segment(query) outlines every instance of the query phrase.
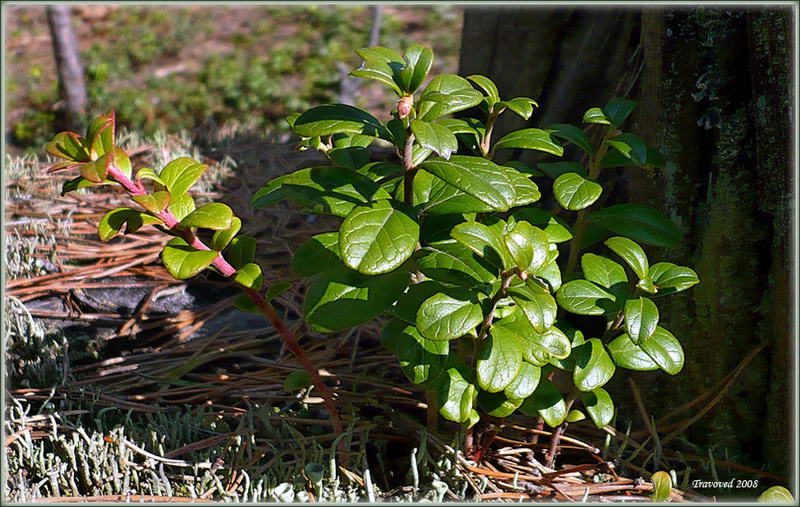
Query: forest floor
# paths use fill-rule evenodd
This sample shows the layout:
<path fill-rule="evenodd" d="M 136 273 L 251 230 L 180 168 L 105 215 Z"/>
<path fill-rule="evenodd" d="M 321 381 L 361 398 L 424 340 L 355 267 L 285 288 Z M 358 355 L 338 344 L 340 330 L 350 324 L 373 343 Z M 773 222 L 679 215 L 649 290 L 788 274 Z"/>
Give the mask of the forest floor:
<path fill-rule="evenodd" d="M 288 129 L 283 120 L 289 114 L 340 98 L 343 79 L 351 86 L 361 81 L 346 76 L 361 63 L 354 50 L 367 45 L 373 21 L 372 9 L 366 6 L 286 6 L 162 6 L 157 8 L 137 6 L 84 5 L 73 7 L 73 23 L 84 63 L 89 114 L 94 116 L 115 108 L 120 124 L 144 133 L 216 130 L 217 126 L 234 124 L 258 130 L 264 138 L 285 138 Z M 59 98 L 52 47 L 44 7 L 19 4 L 6 8 L 6 75 L 7 137 L 13 150 L 37 149 L 51 136 Z M 381 10 L 380 44 L 400 51 L 414 41 L 429 45 L 435 53 L 434 72 L 455 72 L 458 66 L 463 10 L 455 6 L 385 6 Z M 386 111 L 392 97 L 377 83 L 364 83 L 355 97 L 356 104 L 373 112 Z"/>

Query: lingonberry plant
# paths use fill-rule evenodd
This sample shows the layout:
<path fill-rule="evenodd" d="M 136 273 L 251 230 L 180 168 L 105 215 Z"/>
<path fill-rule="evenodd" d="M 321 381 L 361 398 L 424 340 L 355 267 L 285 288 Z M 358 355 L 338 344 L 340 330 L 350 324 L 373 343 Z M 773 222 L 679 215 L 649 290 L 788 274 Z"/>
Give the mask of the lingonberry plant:
<path fill-rule="evenodd" d="M 402 55 L 381 46 L 358 50 L 364 62 L 352 75 L 382 82 L 398 95 L 397 107 L 386 124 L 359 108 L 341 104 L 323 105 L 287 118 L 304 149 L 318 149 L 331 164 L 306 168 L 273 179 L 255 193 L 252 205 L 260 208 L 287 199 L 311 213 L 342 217 L 338 230 L 312 236 L 294 253 L 293 270 L 310 279 L 304 301 L 304 318 L 310 329 L 325 333 L 345 330 L 386 314 L 381 340 L 398 358 L 402 372 L 430 393 L 429 399 L 443 417 L 471 428 L 482 416 L 505 418 L 517 410 L 554 426 L 554 446 L 565 424 L 589 416 L 598 427 L 609 423 L 615 410 L 605 386 L 618 368 L 680 372 L 684 355 L 679 341 L 660 324 L 655 298 L 683 291 L 699 282 L 692 269 L 666 262 L 651 264 L 639 243 L 673 247 L 682 237 L 677 227 L 657 209 L 635 204 L 620 204 L 598 209 L 604 189 L 597 181 L 601 171 L 627 166 L 662 167 L 665 159 L 635 135 L 620 130 L 636 103 L 617 98 L 584 114 L 585 130 L 566 124 L 518 130 L 495 140 L 492 133 L 499 115 L 510 112 L 529 120 L 537 103 L 524 97 L 502 100 L 494 83 L 485 76 L 438 75 L 425 84 L 434 57 L 430 49 L 415 43 Z M 80 168 L 81 176 L 64 184 L 64 192 L 102 183 L 120 183 L 142 209 L 122 208 L 107 213 L 98 225 L 101 240 L 151 224 L 174 237 L 163 250 L 162 261 L 175 278 L 189 278 L 209 267 L 232 279 L 245 291 L 237 306 L 265 314 L 303 365 L 339 427 L 335 403 L 313 364 L 269 303 L 277 288 L 264 292 L 260 267 L 254 263 L 255 239 L 237 234 L 242 224 L 223 203 L 211 203 L 197 208 L 188 191 L 207 167 L 189 158 L 175 159 L 158 172 L 140 168 L 133 177 L 130 159 L 114 142 L 114 114 L 96 118 L 84 138 L 70 132 L 58 134 L 47 150 L 65 161 L 52 169 Z M 581 161 L 550 161 L 533 168 L 519 162 L 493 162 L 498 150 L 534 150 L 560 158 L 570 143 Z M 375 142 L 393 147 L 396 160 L 371 162 L 368 147 Z M 551 181 L 555 203 L 548 209 L 531 205 L 543 198 L 536 181 Z M 197 228 L 214 230 L 208 246 L 197 237 Z M 558 389 L 555 375 L 568 377 L 570 389 Z M 469 110 L 479 116 L 454 118 L 449 115 Z M 586 413 L 572 407 L 579 400 Z"/>
<path fill-rule="evenodd" d="M 660 325 L 654 298 L 684 290 L 699 282 L 694 270 L 670 263 L 651 264 L 639 243 L 670 247 L 680 240 L 680 230 L 657 209 L 627 203 L 587 212 L 602 195 L 603 187 L 596 181 L 601 171 L 624 166 L 663 166 L 664 158 L 635 135 L 620 130 L 636 103 L 618 98 L 587 111 L 583 118 L 596 136 L 594 141 L 580 128 L 566 124 L 518 130 L 495 140 L 491 137 L 499 115 L 510 112 L 529 120 L 537 103 L 528 97 L 502 100 L 495 84 L 487 76 L 436 75 L 420 92 L 434 59 L 430 48 L 415 44 L 402 55 L 381 46 L 358 50 L 364 64 L 352 75 L 384 83 L 400 97 L 392 119 L 385 124 L 361 109 L 344 104 L 322 105 L 287 119 L 304 147 L 323 151 L 331 165 L 306 168 L 274 179 L 254 194 L 253 205 L 261 208 L 286 198 L 313 213 L 342 217 L 339 230 L 313 236 L 296 251 L 293 266 L 298 274 L 311 277 L 304 305 L 306 323 L 319 332 L 339 332 L 382 315 L 389 315 L 382 332 L 383 344 L 397 355 L 403 373 L 432 393 L 442 417 L 471 427 L 479 420 L 481 412 L 500 419 L 516 411 L 541 418 L 553 428 L 586 416 L 571 407 L 577 399 L 597 426 L 608 424 L 614 412 L 613 400 L 603 388 L 618 367 L 679 373 L 683 364 L 683 350 L 674 336 Z M 577 146 L 583 161 L 543 162 L 535 169 L 516 162 L 494 163 L 496 152 L 511 149 L 536 150 L 559 158 L 564 155 L 564 143 Z M 394 147 L 395 161 L 370 162 L 367 147 L 378 139 Z M 542 197 L 536 179 L 551 179 L 556 204 L 553 210 L 530 206 Z M 570 374 L 572 388 L 562 394 L 552 380 L 558 370 Z M 471 110 L 479 117 L 450 118 L 450 114 Z M 577 211 L 572 226 L 562 216 Z M 587 251 L 601 243 L 597 253 Z"/>

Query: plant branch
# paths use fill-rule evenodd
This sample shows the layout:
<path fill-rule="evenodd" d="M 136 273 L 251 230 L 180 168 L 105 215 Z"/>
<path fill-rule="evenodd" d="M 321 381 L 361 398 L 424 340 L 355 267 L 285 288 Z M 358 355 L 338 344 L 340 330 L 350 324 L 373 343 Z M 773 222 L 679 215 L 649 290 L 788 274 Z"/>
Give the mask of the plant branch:
<path fill-rule="evenodd" d="M 557 454 L 558 447 L 561 437 L 568 425 L 567 421 L 564 421 L 555 429 L 551 437 L 550 446 L 546 455 L 546 466 L 553 469 L 556 454 Z M 566 400 L 566 408 L 565 410 L 568 414 L 574 402 L 577 398 L 579 393 L 576 389 L 572 389 L 569 394 Z"/>
<path fill-rule="evenodd" d="M 588 223 L 587 218 L 587 210 L 585 209 L 578 212 L 576 221 L 573 227 L 574 236 L 571 244 L 566 268 L 566 272 L 568 276 L 574 271 L 582 244 L 584 240 Z M 594 180 L 598 177 L 601 170 L 600 163 L 604 157 L 608 149 L 607 140 L 617 134 L 617 129 L 608 129 L 603 137 L 601 144 L 597 151 L 589 158 L 589 179 Z"/>
<path fill-rule="evenodd" d="M 332 395 L 322 379 L 318 369 L 314 365 L 294 334 L 283 321 L 276 311 L 260 292 L 254 289 L 242 286 L 242 290 L 247 295 L 274 327 L 291 353 L 295 356 L 309 376 L 312 383 L 320 394 L 327 409 L 331 416 L 334 428 L 337 434 L 343 434 L 343 427 Z M 191 230 L 178 227 L 179 223 L 175 216 L 167 209 L 157 214 L 171 232 L 182 238 L 192 247 L 201 250 L 210 250 Z M 113 165 L 108 168 L 108 176 L 120 183 L 130 195 L 144 195 L 145 191 L 141 184 L 133 181 Z M 224 257 L 221 252 L 212 263 L 225 277 L 232 278 L 237 271 Z"/>
<path fill-rule="evenodd" d="M 493 112 L 488 115 L 485 133 L 480 145 L 481 152 L 484 158 L 491 160 L 494 155 L 494 150 L 490 151 L 491 139 L 494 127 L 500 112 Z"/>
<path fill-rule="evenodd" d="M 481 331 L 478 338 L 481 340 L 487 336 L 489 328 L 490 328 L 493 322 L 494 314 L 500 301 L 507 296 L 507 290 L 509 287 L 514 276 L 514 272 L 506 272 L 501 275 L 502 278 L 501 287 L 491 300 L 491 305 L 490 310 L 481 326 Z"/>
<path fill-rule="evenodd" d="M 415 137 L 413 133 L 409 131 L 406 138 L 403 154 L 404 178 L 404 202 L 408 205 L 413 205 L 413 180 L 416 171 L 413 162 L 413 144 Z"/>

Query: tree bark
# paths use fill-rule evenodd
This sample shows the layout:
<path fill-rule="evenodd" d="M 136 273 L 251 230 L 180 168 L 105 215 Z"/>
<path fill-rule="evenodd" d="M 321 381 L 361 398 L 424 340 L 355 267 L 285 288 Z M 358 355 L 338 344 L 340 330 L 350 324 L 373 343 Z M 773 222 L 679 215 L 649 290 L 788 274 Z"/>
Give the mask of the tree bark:
<path fill-rule="evenodd" d="M 528 126 L 518 120 L 506 128 L 539 127 L 558 122 L 578 124 L 585 108 L 603 105 L 612 96 L 629 96 L 640 104 L 626 127 L 663 152 L 670 162 L 664 170 L 648 171 L 637 168 L 604 171 L 607 204 L 635 202 L 657 206 L 681 226 L 685 241 L 671 250 L 647 248 L 651 258 L 694 266 L 702 283 L 685 293 L 658 300 L 662 325 L 674 333 L 684 347 L 686 359 L 683 371 L 674 377 L 653 372 L 633 373 L 649 410 L 656 418 L 702 393 L 734 369 L 747 352 L 765 342 L 769 345 L 751 362 L 722 401 L 683 434 L 689 442 L 714 451 L 717 458 L 737 461 L 788 477 L 791 453 L 790 400 L 792 340 L 791 244 L 792 163 L 791 152 L 791 70 L 792 11 L 788 8 L 738 9 L 649 7 L 641 10 L 516 9 L 466 10 L 461 72 L 486 74 L 497 82 L 502 98 L 527 94 L 542 105 Z M 625 384 L 616 379 L 610 386 L 623 401 L 627 395 Z M 633 404 L 620 412 L 636 419 Z M 631 372 L 619 370 L 619 378 Z"/>
<path fill-rule="evenodd" d="M 76 36 L 71 24 L 70 7 L 66 5 L 49 5 L 47 9 L 47 17 L 51 35 L 59 82 L 59 87 L 63 105 L 64 121 L 68 129 L 75 129 L 80 124 L 85 110 L 87 101 L 83 70 Z"/>

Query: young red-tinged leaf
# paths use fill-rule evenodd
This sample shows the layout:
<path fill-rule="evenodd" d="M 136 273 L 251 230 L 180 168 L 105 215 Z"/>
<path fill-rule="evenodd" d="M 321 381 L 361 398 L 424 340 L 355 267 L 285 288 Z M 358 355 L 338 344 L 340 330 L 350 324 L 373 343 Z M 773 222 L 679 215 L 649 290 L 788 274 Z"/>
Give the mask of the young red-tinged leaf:
<path fill-rule="evenodd" d="M 158 214 L 166 209 L 170 202 L 170 196 L 169 192 L 163 191 L 157 191 L 152 193 L 134 196 L 131 197 L 135 202 L 151 213 Z"/>
<path fill-rule="evenodd" d="M 81 176 L 90 181 L 97 183 L 103 182 L 105 180 L 110 160 L 110 156 L 104 155 L 93 161 L 81 165 L 80 168 Z"/>
<path fill-rule="evenodd" d="M 122 148 L 116 147 L 107 153 L 111 153 L 110 159 L 110 163 L 114 166 L 129 178 L 132 176 L 132 166 L 130 158 Z"/>
<path fill-rule="evenodd" d="M 215 230 L 225 230 L 230 228 L 232 223 L 233 215 L 231 208 L 222 203 L 209 203 L 198 208 L 180 221 L 180 226 L 187 228 L 197 227 Z"/>
<path fill-rule="evenodd" d="M 86 143 L 90 150 L 91 157 L 95 158 L 114 151 L 115 123 L 114 113 L 112 112 L 107 115 L 103 115 L 96 118 L 91 122 L 87 130 L 86 139 Z"/>
<path fill-rule="evenodd" d="M 253 263 L 248 263 L 237 270 L 233 277 L 234 282 L 247 288 L 257 290 L 261 289 L 263 282 L 263 277 L 260 266 Z"/>
<path fill-rule="evenodd" d="M 163 188 L 157 188 L 160 190 L 166 189 L 167 187 L 165 182 L 157 175 L 153 169 L 149 168 L 143 168 L 138 170 L 135 177 L 138 183 L 144 180 L 149 180 L 155 182 Z"/>
<path fill-rule="evenodd" d="M 182 238 L 173 238 L 167 245 L 162 252 L 161 257 L 164 264 L 170 274 L 177 279 L 185 279 L 190 278 L 196 275 L 213 263 L 219 253 L 212 250 L 199 250 L 189 246 Z"/>
<path fill-rule="evenodd" d="M 71 132 L 61 132 L 54 137 L 52 142 L 48 143 L 46 147 L 47 152 L 57 157 L 77 162 L 87 162 L 91 160 L 88 152 L 84 146 L 82 138 L 77 133 Z"/>

